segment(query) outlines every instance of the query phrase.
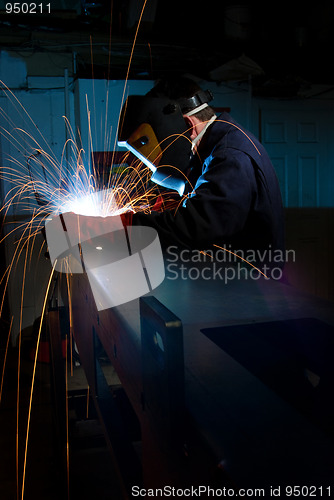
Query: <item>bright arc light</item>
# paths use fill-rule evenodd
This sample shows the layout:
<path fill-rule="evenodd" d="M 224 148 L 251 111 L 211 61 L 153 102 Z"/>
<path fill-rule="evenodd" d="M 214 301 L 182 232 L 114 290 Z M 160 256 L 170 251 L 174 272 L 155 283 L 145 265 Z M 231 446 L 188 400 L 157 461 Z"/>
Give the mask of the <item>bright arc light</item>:
<path fill-rule="evenodd" d="M 78 215 L 91 216 L 97 216 L 104 217 L 112 215 L 119 215 L 130 209 L 127 207 L 118 208 L 115 196 L 115 189 L 108 189 L 95 192 L 79 197 L 75 197 L 62 206 L 60 208 L 60 212 L 64 213 L 68 212 L 72 212 Z"/>

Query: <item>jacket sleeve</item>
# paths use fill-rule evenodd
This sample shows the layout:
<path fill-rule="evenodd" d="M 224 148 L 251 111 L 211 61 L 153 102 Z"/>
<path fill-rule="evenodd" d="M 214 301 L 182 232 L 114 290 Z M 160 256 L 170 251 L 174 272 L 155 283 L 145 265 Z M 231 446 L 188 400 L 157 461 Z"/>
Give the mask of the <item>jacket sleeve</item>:
<path fill-rule="evenodd" d="M 132 224 L 139 225 L 146 225 L 154 227 L 157 231 L 163 244 L 176 244 L 192 248 L 205 248 L 219 242 L 232 239 L 241 232 L 246 222 L 256 191 L 256 184 L 253 166 L 251 160 L 248 155 L 238 150 L 222 148 L 204 162 L 202 174 L 197 180 L 194 190 L 176 212 L 170 211 L 159 213 L 144 214 L 138 213 L 133 215 Z"/>

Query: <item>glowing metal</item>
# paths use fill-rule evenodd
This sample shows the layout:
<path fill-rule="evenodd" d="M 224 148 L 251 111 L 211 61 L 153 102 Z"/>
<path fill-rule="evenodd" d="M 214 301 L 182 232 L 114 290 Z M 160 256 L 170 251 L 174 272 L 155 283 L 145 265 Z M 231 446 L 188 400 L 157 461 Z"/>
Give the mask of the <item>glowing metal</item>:
<path fill-rule="evenodd" d="M 91 217 L 67 213 L 56 217 L 45 225 L 45 229 L 51 261 L 57 270 L 61 272 L 80 273 L 86 272 L 98 310 L 104 310 L 133 300 L 147 293 L 158 286 L 163 280 L 165 276 L 164 263 L 160 243 L 157 232 L 151 227 L 133 226 L 127 235 L 119 216 L 103 217 Z"/>

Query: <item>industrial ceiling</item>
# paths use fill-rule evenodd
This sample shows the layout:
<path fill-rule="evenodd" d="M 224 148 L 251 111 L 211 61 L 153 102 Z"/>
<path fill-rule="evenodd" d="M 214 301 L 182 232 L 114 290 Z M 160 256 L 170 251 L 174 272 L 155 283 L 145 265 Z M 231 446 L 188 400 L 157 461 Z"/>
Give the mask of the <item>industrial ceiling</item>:
<path fill-rule="evenodd" d="M 265 96 L 295 96 L 301 86 L 313 84 L 334 85 L 334 75 L 329 61 L 333 40 L 334 4 L 329 4 L 290 9 L 291 2 L 267 3 L 261 8 L 246 2 L 181 2 L 177 0 L 147 0 L 132 55 L 131 53 L 141 12 L 142 0 L 99 0 L 90 2 L 86 0 L 55 0 L 50 4 L 43 4 L 44 11 L 35 15 L 21 12 L 14 14 L 6 14 L 6 1 L 0 2 L 0 41 L 2 49 L 13 51 L 22 57 L 46 53 L 67 53 L 72 55 L 74 76 L 89 78 L 141 78 L 154 79 L 161 76 L 189 73 L 204 79 L 218 81 L 244 81 L 252 77 L 253 92 Z"/>

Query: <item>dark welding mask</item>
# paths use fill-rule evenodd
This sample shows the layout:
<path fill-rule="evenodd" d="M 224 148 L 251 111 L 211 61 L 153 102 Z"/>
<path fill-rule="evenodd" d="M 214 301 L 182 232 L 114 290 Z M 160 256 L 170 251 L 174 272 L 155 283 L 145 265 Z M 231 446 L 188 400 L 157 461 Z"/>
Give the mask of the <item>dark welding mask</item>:
<path fill-rule="evenodd" d="M 192 150 L 192 144 L 183 114 L 201 107 L 207 103 L 212 97 L 210 93 L 202 91 L 191 98 L 173 100 L 166 98 L 147 95 L 143 96 L 134 95 L 129 96 L 122 109 L 118 138 L 118 145 L 126 148 L 150 168 L 153 173 L 151 179 L 155 183 L 169 189 L 176 190 L 182 197 L 187 179 L 186 174 Z"/>

